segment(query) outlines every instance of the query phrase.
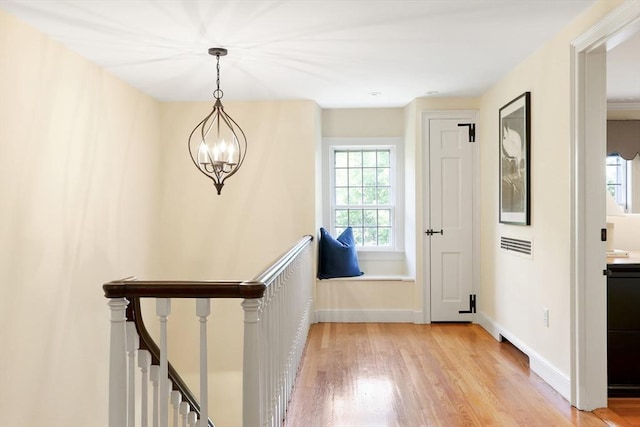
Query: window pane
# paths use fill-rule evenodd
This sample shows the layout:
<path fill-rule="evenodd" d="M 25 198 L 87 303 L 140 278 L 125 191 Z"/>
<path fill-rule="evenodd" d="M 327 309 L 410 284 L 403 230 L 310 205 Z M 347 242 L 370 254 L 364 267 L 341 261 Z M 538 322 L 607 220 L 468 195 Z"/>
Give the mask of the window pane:
<path fill-rule="evenodd" d="M 335 169 L 335 186 L 340 187 L 344 187 L 348 186 L 348 178 L 347 169 Z"/>
<path fill-rule="evenodd" d="M 362 186 L 362 169 L 356 168 L 358 169 L 349 169 L 349 186 Z"/>
<path fill-rule="evenodd" d="M 335 167 L 341 167 L 346 168 L 348 165 L 347 161 L 348 155 L 349 154 L 345 151 L 336 151 L 335 154 Z"/>
<path fill-rule="evenodd" d="M 389 228 L 382 228 L 382 227 L 378 229 L 378 245 L 381 246 L 390 246 L 391 244 L 391 229 Z"/>
<path fill-rule="evenodd" d="M 336 205 L 347 205 L 348 203 L 348 188 L 336 188 L 335 191 L 335 195 L 336 199 L 335 201 Z"/>
<path fill-rule="evenodd" d="M 377 233 L 377 229 L 375 228 L 365 228 L 364 231 L 364 245 L 367 246 L 374 246 L 378 245 Z"/>
<path fill-rule="evenodd" d="M 351 210 L 350 208 L 349 213 L 349 225 L 352 226 L 361 226 L 363 223 L 363 211 L 361 210 Z"/>
<path fill-rule="evenodd" d="M 377 214 L 377 210 L 375 209 L 367 209 L 365 210 L 364 211 L 364 225 L 369 226 L 373 226 L 373 227 L 377 226 L 378 221 Z"/>
<path fill-rule="evenodd" d="M 382 167 L 390 167 L 390 152 L 389 150 L 386 150 L 382 151 L 378 151 L 377 154 L 377 166 Z"/>
<path fill-rule="evenodd" d="M 354 239 L 356 243 L 356 245 L 360 245 L 360 247 L 363 243 L 363 232 L 362 228 L 356 227 L 353 228 Z"/>
<path fill-rule="evenodd" d="M 335 210 L 335 223 L 336 227 L 344 227 L 348 226 L 348 210 L 344 209 L 339 209 Z"/>
<path fill-rule="evenodd" d="M 349 161 L 348 165 L 350 168 L 355 167 L 361 167 L 362 165 L 362 151 L 350 151 L 349 154 Z"/>
<path fill-rule="evenodd" d="M 362 205 L 362 189 L 360 188 L 354 188 L 350 187 L 349 190 L 349 205 L 358 205 L 358 206 Z"/>
<path fill-rule="evenodd" d="M 382 205 L 386 204 L 390 204 L 390 194 L 389 187 L 379 187 L 377 190 L 378 200 L 378 204 L 382 204 Z"/>
<path fill-rule="evenodd" d="M 362 185 L 367 186 L 375 186 L 376 184 L 376 169 L 374 168 L 364 168 L 362 171 Z"/>
<path fill-rule="evenodd" d="M 391 211 L 388 209 L 381 209 L 379 210 L 378 211 L 378 225 L 381 226 L 391 226 Z"/>
<path fill-rule="evenodd" d="M 376 165 L 376 151 L 365 151 L 363 154 L 363 166 L 366 167 L 375 167 Z"/>
<path fill-rule="evenodd" d="M 628 162 L 617 154 L 612 155 L 606 157 L 606 186 L 607 190 L 618 204 L 627 212 L 628 206 L 628 200 L 627 199 L 628 195 L 627 182 L 628 178 L 627 171 L 627 166 Z"/>
<path fill-rule="evenodd" d="M 336 236 L 339 236 L 346 228 L 347 227 L 336 227 Z"/>
<path fill-rule="evenodd" d="M 390 172 L 389 168 L 378 168 L 377 171 L 377 178 L 378 176 L 377 184 L 380 186 L 389 186 L 390 184 Z"/>
<path fill-rule="evenodd" d="M 363 190 L 363 204 L 366 205 L 372 205 L 376 203 L 376 188 L 374 187 L 364 187 Z"/>

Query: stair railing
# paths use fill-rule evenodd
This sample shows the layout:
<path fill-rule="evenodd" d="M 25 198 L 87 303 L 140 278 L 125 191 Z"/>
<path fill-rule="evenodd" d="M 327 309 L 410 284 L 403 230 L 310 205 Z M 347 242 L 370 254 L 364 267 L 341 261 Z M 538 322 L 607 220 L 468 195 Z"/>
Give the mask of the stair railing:
<path fill-rule="evenodd" d="M 243 387 L 242 403 L 243 427 L 278 426 L 282 423 L 291 394 L 312 318 L 313 288 L 314 278 L 313 271 L 312 236 L 305 236 L 288 251 L 251 281 L 142 281 L 131 278 L 110 282 L 103 286 L 111 313 L 109 400 L 109 427 L 170 427 L 215 427 L 208 414 L 207 319 L 210 313 L 210 299 L 215 298 L 240 298 L 244 313 Z M 200 324 L 200 396 L 199 401 L 167 359 L 167 327 L 173 298 L 190 298 L 196 300 L 196 315 Z M 140 306 L 140 298 L 155 298 L 160 331 L 159 346 L 151 337 L 143 321 Z M 140 392 L 136 391 L 136 378 L 140 382 Z"/>

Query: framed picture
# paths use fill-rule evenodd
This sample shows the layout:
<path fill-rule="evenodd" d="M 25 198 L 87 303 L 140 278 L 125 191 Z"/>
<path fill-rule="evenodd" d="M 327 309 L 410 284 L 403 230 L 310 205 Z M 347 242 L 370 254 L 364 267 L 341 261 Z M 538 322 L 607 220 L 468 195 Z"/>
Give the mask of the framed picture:
<path fill-rule="evenodd" d="M 499 179 L 499 222 L 504 223 L 522 225 L 530 225 L 530 141 L 530 92 L 525 92 L 508 103 L 499 110 L 499 162 L 500 166 Z"/>

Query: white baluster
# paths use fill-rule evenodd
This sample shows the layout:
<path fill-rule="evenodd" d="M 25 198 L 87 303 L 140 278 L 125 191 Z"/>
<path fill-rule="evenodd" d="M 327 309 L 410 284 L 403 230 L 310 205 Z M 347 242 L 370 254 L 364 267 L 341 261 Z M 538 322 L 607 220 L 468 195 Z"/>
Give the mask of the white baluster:
<path fill-rule="evenodd" d="M 173 408 L 173 427 L 180 427 L 178 426 L 179 416 L 179 405 L 181 404 L 182 398 L 182 394 L 177 390 L 173 390 L 172 392 L 171 390 L 170 398 L 171 404 Z"/>
<path fill-rule="evenodd" d="M 151 357 L 150 353 L 146 350 L 139 350 L 138 355 L 138 366 L 141 370 L 141 427 L 148 427 L 148 393 L 149 373 L 151 362 Z"/>
<path fill-rule="evenodd" d="M 127 368 L 126 364 L 125 313 L 128 302 L 125 298 L 114 298 L 109 300 L 108 304 L 111 310 L 110 353 L 109 404 L 109 414 L 108 423 L 109 427 L 121 427 L 125 426 L 127 421 L 126 412 L 126 372 Z"/>
<path fill-rule="evenodd" d="M 126 347 L 128 358 L 128 418 L 128 427 L 135 427 L 135 406 L 136 402 L 135 385 L 136 370 L 135 369 L 136 365 L 135 358 L 137 350 L 139 346 L 139 337 L 136 328 L 135 323 L 129 320 L 126 324 Z"/>
<path fill-rule="evenodd" d="M 258 331 L 258 326 L 260 302 L 258 299 L 244 299 L 241 305 L 244 310 L 244 321 L 243 376 L 243 427 L 250 427 L 261 426 L 263 414 L 259 378 L 260 373 L 259 362 L 261 356 L 260 347 L 258 343 L 259 336 Z"/>
<path fill-rule="evenodd" d="M 210 300 L 207 298 L 196 299 L 196 314 L 199 318 L 200 326 L 200 405 L 200 427 L 208 427 L 208 382 L 207 351 L 207 318 L 210 313 Z"/>
<path fill-rule="evenodd" d="M 188 402 L 185 401 L 180 403 L 179 411 L 182 420 L 181 427 L 187 427 L 187 418 L 190 412 L 190 406 Z"/>
<path fill-rule="evenodd" d="M 198 421 L 197 414 L 194 412 L 190 412 L 188 416 L 188 422 L 190 427 L 196 427 Z"/>
<path fill-rule="evenodd" d="M 153 390 L 153 394 L 152 417 L 153 427 L 159 427 L 159 397 L 159 390 L 160 368 L 158 365 L 152 365 L 150 369 L 150 377 L 152 384 Z"/>
<path fill-rule="evenodd" d="M 168 317 L 171 311 L 171 300 L 167 298 L 156 298 L 156 313 L 159 318 L 160 324 L 160 376 L 159 389 L 163 392 L 159 401 L 159 413 L 160 427 L 168 427 L 168 396 L 164 394 L 168 391 L 168 350 L 167 327 Z"/>

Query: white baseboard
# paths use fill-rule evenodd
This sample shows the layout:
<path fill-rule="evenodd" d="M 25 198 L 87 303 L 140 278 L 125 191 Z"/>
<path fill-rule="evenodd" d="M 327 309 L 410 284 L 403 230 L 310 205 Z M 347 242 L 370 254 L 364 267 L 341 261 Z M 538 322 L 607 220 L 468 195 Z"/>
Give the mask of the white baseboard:
<path fill-rule="evenodd" d="M 316 310 L 315 317 L 316 322 L 320 323 L 329 322 L 360 323 L 414 323 L 414 312 L 410 310 L 346 310 Z"/>
<path fill-rule="evenodd" d="M 501 341 L 503 336 L 505 338 L 521 351 L 529 357 L 530 370 L 539 376 L 566 399 L 571 401 L 571 383 L 570 378 L 559 370 L 544 358 L 510 332 L 479 311 L 476 316 L 477 323 L 479 324 L 497 340 Z"/>

